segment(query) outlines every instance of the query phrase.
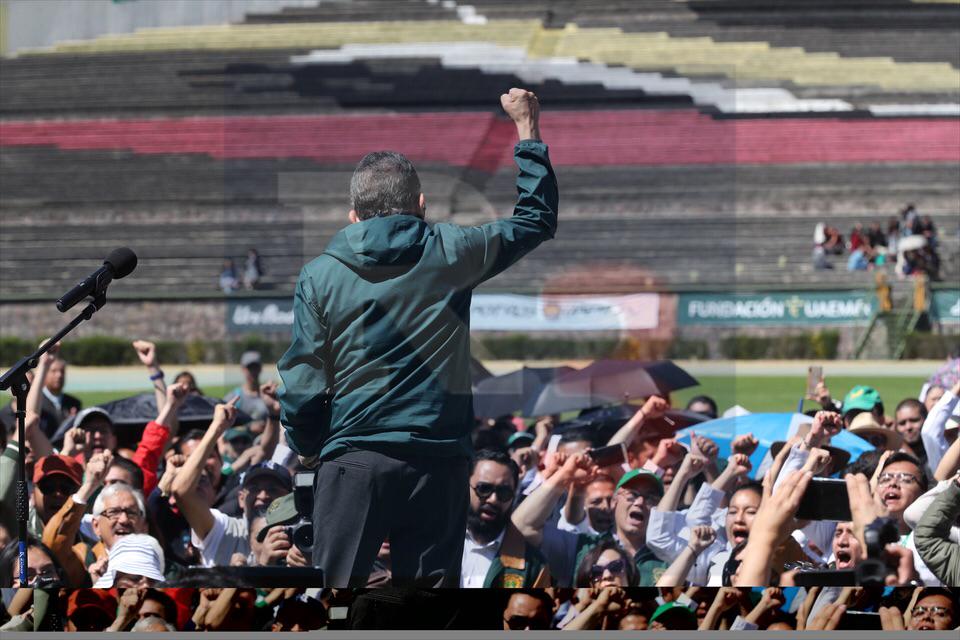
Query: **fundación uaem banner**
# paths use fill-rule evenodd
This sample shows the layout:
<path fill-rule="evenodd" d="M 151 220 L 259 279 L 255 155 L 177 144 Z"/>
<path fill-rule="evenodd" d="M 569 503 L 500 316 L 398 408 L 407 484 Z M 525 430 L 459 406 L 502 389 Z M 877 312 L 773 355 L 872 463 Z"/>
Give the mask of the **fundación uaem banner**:
<path fill-rule="evenodd" d="M 684 293 L 679 295 L 677 320 L 679 325 L 800 325 L 865 323 L 869 321 L 876 306 L 876 298 L 872 292 L 854 291 L 818 291 L 814 292 L 777 292 L 746 294 L 704 293 Z"/>
<path fill-rule="evenodd" d="M 472 296 L 471 313 L 471 329 L 481 331 L 587 331 L 656 329 L 659 321 L 660 294 L 649 293 L 615 296 L 537 296 L 506 294 L 476 294 Z M 228 331 L 289 331 L 293 323 L 293 299 L 236 299 L 229 302 L 227 313 Z"/>

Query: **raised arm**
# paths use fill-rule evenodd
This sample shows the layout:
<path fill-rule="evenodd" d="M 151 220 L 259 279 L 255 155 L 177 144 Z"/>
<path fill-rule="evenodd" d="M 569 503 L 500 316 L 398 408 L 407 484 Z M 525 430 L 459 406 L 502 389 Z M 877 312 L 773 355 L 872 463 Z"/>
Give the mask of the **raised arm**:
<path fill-rule="evenodd" d="M 517 507 L 512 516 L 512 521 L 530 545 L 539 547 L 543 539 L 543 530 L 558 501 L 566 490 L 575 482 L 587 482 L 596 470 L 586 453 L 578 453 L 566 459 L 563 465 Z"/>
<path fill-rule="evenodd" d="M 184 465 L 174 477 L 171 489 L 178 507 L 183 514 L 191 528 L 198 538 L 202 540 L 206 538 L 214 524 L 214 518 L 210 508 L 197 491 L 197 485 L 206 460 L 216 445 L 217 439 L 232 425 L 236 418 L 236 404 L 239 398 L 235 398 L 229 403 L 216 405 L 213 420 L 198 445 L 190 455 Z"/>
<path fill-rule="evenodd" d="M 710 546 L 716 540 L 716 532 L 712 527 L 704 525 L 695 527 L 691 530 L 690 540 L 684 549 L 669 566 L 656 583 L 656 587 L 671 587 L 683 585 L 698 556 Z"/>
<path fill-rule="evenodd" d="M 670 406 L 664 398 L 657 396 L 650 396 L 643 405 L 611 438 L 607 444 L 610 445 L 624 443 L 629 447 L 647 420 L 654 419 L 662 416 Z"/>
<path fill-rule="evenodd" d="M 950 539 L 951 527 L 960 513 L 960 474 L 950 481 L 949 485 L 935 500 L 917 524 L 914 535 L 917 550 L 926 565 L 943 584 L 950 585 L 960 584 L 960 546 Z"/>
<path fill-rule="evenodd" d="M 518 196 L 512 216 L 470 228 L 459 228 L 455 231 L 464 238 L 468 259 L 464 276 L 467 285 L 474 286 L 497 275 L 545 241 L 551 239 L 556 234 L 559 200 L 557 180 L 549 159 L 546 145 L 541 141 L 539 123 L 540 108 L 537 98 L 532 92 L 514 88 L 501 96 L 501 105 L 516 126 L 519 138 L 514 150 L 514 158 L 520 172 L 516 182 Z"/>
<path fill-rule="evenodd" d="M 164 378 L 164 374 L 160 367 L 155 344 L 149 341 L 137 340 L 132 343 L 140 361 L 146 368 L 154 390 L 155 399 L 158 411 L 162 410 L 166 400 L 166 393 L 167 387 Z M 170 419 L 169 428 L 172 434 L 176 434 L 178 427 L 178 420 L 175 412 Z"/>
<path fill-rule="evenodd" d="M 921 439 L 927 455 L 927 463 L 932 472 L 937 470 L 939 463 L 949 446 L 944 434 L 946 424 L 955 409 L 960 398 L 960 380 L 950 389 L 945 391 L 943 395 L 930 411 L 921 428 Z"/>

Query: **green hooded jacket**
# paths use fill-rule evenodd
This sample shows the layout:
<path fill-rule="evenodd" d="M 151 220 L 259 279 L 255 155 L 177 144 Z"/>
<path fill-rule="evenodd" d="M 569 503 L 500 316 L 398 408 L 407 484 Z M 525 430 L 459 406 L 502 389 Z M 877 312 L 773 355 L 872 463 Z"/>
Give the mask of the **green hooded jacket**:
<path fill-rule="evenodd" d="M 277 364 L 283 385 L 279 395 L 288 445 L 300 455 L 330 459 L 351 448 L 373 450 L 396 457 L 470 455 L 470 435 L 474 421 L 469 361 L 470 307 L 473 287 L 498 274 L 556 233 L 558 201 L 557 183 L 544 143 L 525 139 L 515 146 L 518 197 L 513 216 L 470 228 L 444 223 L 430 225 L 417 216 L 400 214 L 373 218 L 349 225 L 334 236 L 323 254 L 304 266 L 295 291 L 292 345 Z"/>

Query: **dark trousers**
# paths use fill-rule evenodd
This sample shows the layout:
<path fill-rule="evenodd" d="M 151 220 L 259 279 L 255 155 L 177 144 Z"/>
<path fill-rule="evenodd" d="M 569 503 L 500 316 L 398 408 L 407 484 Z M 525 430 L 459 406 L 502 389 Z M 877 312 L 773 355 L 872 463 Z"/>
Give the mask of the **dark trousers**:
<path fill-rule="evenodd" d="M 366 450 L 353 449 L 320 464 L 315 480 L 313 565 L 324 569 L 325 586 L 339 588 L 365 586 L 374 561 L 383 541 L 389 537 L 393 585 L 429 588 L 458 586 L 469 499 L 468 490 L 469 460 L 465 458 L 414 457 L 401 459 Z"/>

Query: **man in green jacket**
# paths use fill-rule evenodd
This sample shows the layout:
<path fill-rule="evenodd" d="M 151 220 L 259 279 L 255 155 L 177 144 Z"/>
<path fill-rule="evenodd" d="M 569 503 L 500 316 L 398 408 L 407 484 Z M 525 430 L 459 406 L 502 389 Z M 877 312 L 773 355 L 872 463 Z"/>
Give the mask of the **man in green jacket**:
<path fill-rule="evenodd" d="M 475 227 L 425 223 L 425 201 L 415 169 L 403 155 L 391 152 L 372 153 L 361 160 L 351 180 L 351 223 L 334 237 L 322 255 L 303 267 L 295 293 L 292 345 L 277 365 L 284 384 L 280 398 L 288 443 L 306 466 L 316 466 L 313 563 L 324 570 L 326 587 L 363 587 L 382 541 L 389 536 L 394 585 L 457 587 L 468 503 L 470 435 L 474 420 L 469 362 L 469 315 L 473 287 L 498 274 L 556 233 L 558 200 L 557 182 L 539 133 L 539 107 L 534 94 L 517 88 L 501 96 L 501 105 L 516 125 L 520 139 L 515 148 L 518 197 L 513 216 Z"/>

